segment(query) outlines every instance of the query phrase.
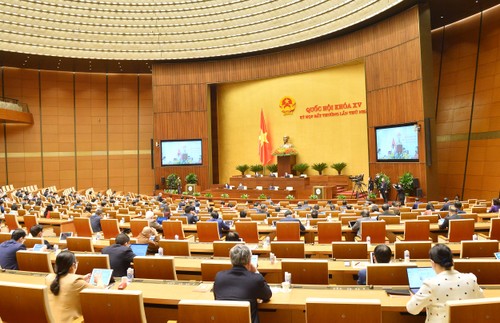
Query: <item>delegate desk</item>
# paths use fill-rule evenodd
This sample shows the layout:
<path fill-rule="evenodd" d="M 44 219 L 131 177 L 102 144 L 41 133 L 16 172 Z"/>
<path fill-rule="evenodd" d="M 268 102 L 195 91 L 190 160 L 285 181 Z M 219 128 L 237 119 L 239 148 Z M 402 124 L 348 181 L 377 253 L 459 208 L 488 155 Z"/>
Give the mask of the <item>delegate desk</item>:
<path fill-rule="evenodd" d="M 76 232 L 76 230 L 72 219 L 63 218 L 61 219 L 55 219 L 39 217 L 38 219 L 38 223 L 44 226 L 49 226 L 53 228 L 54 232 L 58 235 L 62 232 Z M 24 218 L 23 216 L 19 216 L 17 217 L 19 224 L 24 223 Z"/>
<path fill-rule="evenodd" d="M 426 316 L 407 316 L 405 306 L 410 296 L 400 296 L 394 297 L 388 296 L 382 288 L 376 287 L 372 288 L 364 286 L 348 286 L 344 287 L 328 286 L 293 285 L 290 292 L 285 292 L 277 285 L 271 285 L 273 295 L 270 302 L 259 304 L 259 315 L 261 323 L 305 323 L 305 302 L 308 297 L 360 299 L 377 299 L 381 301 L 384 323 L 409 322 L 424 322 Z M 142 280 L 136 279 L 126 289 L 131 290 L 142 290 L 147 321 L 151 323 L 164 322 L 170 319 L 177 320 L 177 304 L 181 299 L 204 300 L 213 300 L 212 285 L 196 282 L 176 281 Z M 44 274 L 13 271 L 0 272 L 0 280 L 5 281 L 44 285 Z M 484 291 L 485 297 L 500 297 L 500 289 L 496 286 L 488 286 Z M 117 288 L 115 284 L 112 288 Z"/>

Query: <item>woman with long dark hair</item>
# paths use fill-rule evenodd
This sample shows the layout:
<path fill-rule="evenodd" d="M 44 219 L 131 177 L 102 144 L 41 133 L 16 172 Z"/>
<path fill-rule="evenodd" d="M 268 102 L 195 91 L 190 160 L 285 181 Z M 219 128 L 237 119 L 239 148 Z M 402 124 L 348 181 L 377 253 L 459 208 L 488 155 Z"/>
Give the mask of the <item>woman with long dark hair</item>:
<path fill-rule="evenodd" d="M 101 277 L 96 277 L 96 286 L 89 284 L 90 274 L 83 276 L 75 274 L 78 264 L 75 255 L 69 251 L 63 251 L 56 257 L 56 263 L 55 274 L 49 274 L 46 278 L 46 285 L 50 287 L 49 297 L 49 303 L 55 322 L 72 322 L 77 318 L 81 316 L 81 308 L 79 295 L 80 291 L 86 288 L 104 288 Z"/>
<path fill-rule="evenodd" d="M 437 275 L 424 281 L 422 286 L 417 293 L 413 295 L 409 302 L 406 305 L 408 312 L 415 315 L 420 313 L 423 308 L 426 308 L 427 316 L 426 322 L 430 322 L 434 323 L 441 322 L 448 322 L 447 314 L 446 302 L 450 300 L 458 300 L 478 298 L 483 298 L 483 291 L 478 285 L 476 275 L 469 273 L 461 273 L 453 269 L 453 260 L 452 253 L 449 247 L 443 244 L 437 244 L 429 251 L 430 260 L 433 268 Z"/>

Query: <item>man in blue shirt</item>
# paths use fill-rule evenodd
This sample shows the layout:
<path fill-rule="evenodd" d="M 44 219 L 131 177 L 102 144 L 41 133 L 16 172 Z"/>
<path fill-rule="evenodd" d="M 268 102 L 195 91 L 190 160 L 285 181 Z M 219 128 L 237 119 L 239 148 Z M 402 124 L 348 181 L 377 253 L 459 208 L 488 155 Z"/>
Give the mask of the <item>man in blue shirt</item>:
<path fill-rule="evenodd" d="M 101 223 L 102 213 L 103 213 L 102 209 L 98 208 L 96 211 L 91 217 L 90 215 L 90 221 L 92 230 L 94 233 L 103 231 L 102 230 Z"/>
<path fill-rule="evenodd" d="M 23 243 L 25 239 L 26 235 L 25 231 L 21 229 L 15 229 L 11 235 L 11 239 L 4 242 L 0 244 L 0 264 L 1 268 L 6 269 L 11 269 L 16 270 L 18 269 L 18 265 L 17 261 L 16 254 L 18 250 L 27 250 Z"/>

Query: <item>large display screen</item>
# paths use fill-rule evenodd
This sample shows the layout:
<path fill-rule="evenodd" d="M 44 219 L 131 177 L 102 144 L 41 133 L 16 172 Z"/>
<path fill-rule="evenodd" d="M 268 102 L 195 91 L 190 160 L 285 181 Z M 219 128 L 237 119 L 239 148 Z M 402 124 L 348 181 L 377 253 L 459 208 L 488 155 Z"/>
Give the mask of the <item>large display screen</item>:
<path fill-rule="evenodd" d="M 382 162 L 387 161 L 387 162 L 402 161 L 419 161 L 418 132 L 416 128 L 416 123 L 411 124 L 393 125 L 389 126 L 379 127 L 375 129 L 376 140 L 377 160 Z"/>
<path fill-rule="evenodd" d="M 167 140 L 161 141 L 161 166 L 172 166 L 195 165 L 202 165 L 202 139 L 190 139 L 188 140 Z"/>

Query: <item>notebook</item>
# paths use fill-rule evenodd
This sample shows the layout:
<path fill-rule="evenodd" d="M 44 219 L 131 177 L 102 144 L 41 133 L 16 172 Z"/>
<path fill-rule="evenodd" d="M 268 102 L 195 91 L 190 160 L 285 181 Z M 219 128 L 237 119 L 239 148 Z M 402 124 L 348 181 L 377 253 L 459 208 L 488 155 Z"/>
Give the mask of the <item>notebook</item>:
<path fill-rule="evenodd" d="M 66 241 L 67 237 L 71 237 L 73 236 L 73 232 L 61 232 L 60 235 L 59 240 L 62 241 Z"/>
<path fill-rule="evenodd" d="M 130 247 L 136 256 L 146 256 L 147 248 L 148 248 L 148 244 L 131 244 Z"/>
<path fill-rule="evenodd" d="M 424 280 L 434 277 L 436 274 L 432 267 L 408 267 L 407 270 L 408 279 L 410 290 L 411 293 L 415 294 L 420 288 L 421 287 Z"/>
<path fill-rule="evenodd" d="M 92 271 L 91 277 L 89 281 L 89 283 L 93 285 L 97 285 L 97 283 L 95 281 L 95 275 L 100 273 L 101 274 L 101 278 L 104 285 L 105 286 L 109 285 L 110 282 L 112 277 L 113 270 L 111 269 L 104 269 L 94 268 Z"/>

